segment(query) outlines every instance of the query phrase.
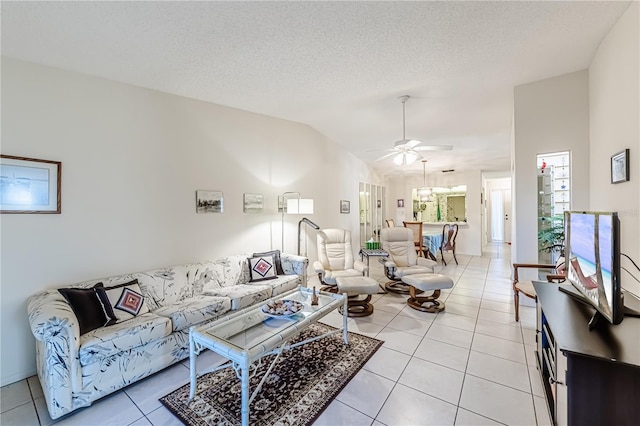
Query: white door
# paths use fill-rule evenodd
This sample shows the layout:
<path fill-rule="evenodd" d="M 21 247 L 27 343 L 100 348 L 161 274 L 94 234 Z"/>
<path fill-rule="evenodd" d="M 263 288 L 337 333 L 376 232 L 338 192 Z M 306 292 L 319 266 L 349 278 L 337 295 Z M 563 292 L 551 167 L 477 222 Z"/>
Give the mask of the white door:
<path fill-rule="evenodd" d="M 512 228 L 511 219 L 512 221 L 511 212 L 511 202 L 512 204 L 511 195 L 511 189 L 505 189 L 503 195 L 503 201 L 504 209 L 503 207 L 504 217 L 504 242 L 511 242 L 511 232 Z"/>
<path fill-rule="evenodd" d="M 504 241 L 504 232 L 505 226 L 504 213 L 503 190 L 497 189 L 495 190 L 491 190 L 490 194 L 491 210 L 491 216 L 490 220 L 491 226 L 491 242 Z"/>

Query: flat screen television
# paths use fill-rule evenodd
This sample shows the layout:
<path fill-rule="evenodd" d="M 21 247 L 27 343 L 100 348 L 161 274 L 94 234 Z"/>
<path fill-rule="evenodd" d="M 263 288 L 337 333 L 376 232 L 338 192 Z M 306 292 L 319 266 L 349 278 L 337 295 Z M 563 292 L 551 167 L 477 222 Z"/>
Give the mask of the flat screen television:
<path fill-rule="evenodd" d="M 612 324 L 618 324 L 623 320 L 624 312 L 624 304 L 622 291 L 620 283 L 620 266 L 619 223 L 617 213 L 613 212 L 594 212 L 572 211 L 565 213 L 565 241 L 566 275 L 568 280 L 578 292 L 582 301 L 591 305 L 597 310 L 589 325 L 592 329 L 601 317 L 605 319 Z"/>

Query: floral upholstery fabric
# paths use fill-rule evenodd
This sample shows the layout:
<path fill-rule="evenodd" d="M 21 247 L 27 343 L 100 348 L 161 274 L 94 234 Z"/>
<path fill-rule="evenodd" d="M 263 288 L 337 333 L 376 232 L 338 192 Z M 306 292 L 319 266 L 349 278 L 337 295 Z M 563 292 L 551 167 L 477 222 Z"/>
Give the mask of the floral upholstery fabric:
<path fill-rule="evenodd" d="M 173 331 L 179 331 L 201 323 L 207 320 L 217 317 L 231 309 L 232 303 L 228 298 L 201 295 L 191 298 L 185 299 L 179 303 L 166 306 L 157 309 L 153 313 L 167 318 L 171 320 L 172 328 Z"/>
<path fill-rule="evenodd" d="M 117 323 L 112 326 L 99 328 L 81 336 L 79 355 L 80 363 L 83 367 L 90 364 L 118 353 L 124 351 L 144 345 L 148 342 L 168 336 L 172 331 L 171 322 L 168 318 L 156 315 L 151 313 L 147 313 L 123 322 Z"/>
<path fill-rule="evenodd" d="M 149 309 L 152 311 L 160 307 L 179 302 L 184 299 L 193 296 L 193 290 L 192 286 L 187 285 L 187 270 L 186 266 L 174 266 L 176 267 L 165 268 L 152 271 L 135 274 L 138 279 L 141 290 L 145 297 L 145 301 Z"/>
<path fill-rule="evenodd" d="M 207 290 L 205 294 L 212 296 L 216 296 L 225 297 L 231 300 L 231 310 L 237 310 L 261 302 L 271 297 L 272 291 L 271 286 L 262 284 L 242 284 L 234 286 L 226 287 L 215 289 Z"/>
<path fill-rule="evenodd" d="M 92 402 L 188 357 L 189 353 L 188 326 L 213 321 L 233 307 L 232 298 L 236 298 L 236 306 L 242 307 L 261 302 L 270 296 L 306 283 L 305 277 L 308 264 L 307 257 L 282 254 L 282 265 L 286 275 L 270 281 L 270 285 L 248 284 L 247 253 L 189 265 L 182 265 L 150 271 L 89 280 L 65 287 L 89 288 L 100 282 L 109 287 L 138 279 L 145 302 L 151 312 L 111 326 L 100 328 L 81 336 L 78 321 L 70 305 L 56 289 L 44 290 L 30 297 L 27 304 L 30 327 L 36 341 L 36 366 L 49 413 L 53 420 L 78 408 L 89 406 Z M 228 296 L 203 296 L 205 290 L 226 289 Z"/>

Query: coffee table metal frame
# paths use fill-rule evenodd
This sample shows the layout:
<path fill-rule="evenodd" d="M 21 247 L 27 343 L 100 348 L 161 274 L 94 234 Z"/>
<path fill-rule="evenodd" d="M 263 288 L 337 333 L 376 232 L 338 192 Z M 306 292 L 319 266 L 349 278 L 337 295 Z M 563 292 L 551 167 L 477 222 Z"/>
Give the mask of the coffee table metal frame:
<path fill-rule="evenodd" d="M 243 426 L 249 425 L 249 406 L 283 352 L 302 345 L 342 332 L 344 344 L 348 344 L 347 315 L 343 315 L 343 327 L 319 336 L 292 344 L 288 342 L 312 324 L 342 305 L 345 312 L 347 311 L 347 295 L 323 292 L 317 292 L 318 305 L 311 306 L 313 289 L 300 287 L 267 300 L 262 304 L 252 306 L 230 314 L 204 326 L 190 328 L 189 334 L 190 352 L 190 402 L 196 394 L 197 376 L 196 358 L 198 354 L 205 349 L 211 350 L 227 358 L 229 362 L 202 373 L 200 375 L 230 367 L 234 369 L 237 377 L 241 380 L 241 420 Z M 261 307 L 269 301 L 283 299 L 297 300 L 304 304 L 303 311 L 290 317 L 280 318 L 272 318 L 262 312 Z M 276 356 L 254 391 L 250 396 L 249 381 L 262 363 L 262 358 L 274 354 Z"/>

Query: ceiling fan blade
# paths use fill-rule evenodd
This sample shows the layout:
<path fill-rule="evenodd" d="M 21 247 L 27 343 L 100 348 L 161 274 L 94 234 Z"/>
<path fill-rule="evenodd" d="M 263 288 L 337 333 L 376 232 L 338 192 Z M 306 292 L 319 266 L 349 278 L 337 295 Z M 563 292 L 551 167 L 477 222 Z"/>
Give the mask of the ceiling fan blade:
<path fill-rule="evenodd" d="M 382 148 L 380 149 L 367 150 L 364 152 L 378 152 L 385 151 L 392 152 L 396 152 L 397 150 L 393 148 Z"/>
<path fill-rule="evenodd" d="M 397 154 L 398 153 L 394 151 L 381 157 L 376 159 L 375 161 L 380 161 L 384 159 L 388 158 Z"/>
<path fill-rule="evenodd" d="M 414 148 L 415 151 L 428 151 L 447 150 L 451 150 L 454 148 L 450 145 L 422 145 L 424 146 L 419 146 Z"/>
<path fill-rule="evenodd" d="M 406 146 L 410 148 L 414 148 L 423 142 L 419 141 L 420 140 L 409 140 L 406 144 Z"/>

